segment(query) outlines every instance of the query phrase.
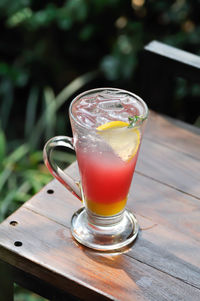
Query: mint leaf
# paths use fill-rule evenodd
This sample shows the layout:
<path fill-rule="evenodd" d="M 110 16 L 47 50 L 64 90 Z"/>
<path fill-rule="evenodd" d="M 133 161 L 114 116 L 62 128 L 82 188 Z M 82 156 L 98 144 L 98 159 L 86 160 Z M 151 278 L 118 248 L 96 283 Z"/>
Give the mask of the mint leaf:
<path fill-rule="evenodd" d="M 129 122 L 129 124 L 128 128 L 133 128 L 137 122 L 143 121 L 148 118 L 146 116 L 144 119 L 144 117 L 136 115 L 132 116 L 134 117 L 129 116 L 128 118 Z"/>

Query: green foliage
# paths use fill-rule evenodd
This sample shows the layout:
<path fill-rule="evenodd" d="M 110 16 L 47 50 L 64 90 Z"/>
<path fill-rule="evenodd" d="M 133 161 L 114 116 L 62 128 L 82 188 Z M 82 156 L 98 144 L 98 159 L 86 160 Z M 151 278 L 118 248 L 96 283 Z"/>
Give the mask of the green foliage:
<path fill-rule="evenodd" d="M 74 74 L 78 75 L 83 71 L 96 69 L 99 65 L 104 72 L 107 80 L 121 80 L 130 81 L 138 63 L 138 52 L 144 44 L 155 38 L 181 48 L 199 53 L 200 29 L 198 21 L 199 1 L 188 1 L 184 0 L 168 1 L 161 0 L 157 1 L 148 1 L 92 0 L 86 1 L 82 0 L 54 1 L 43 1 L 20 0 L 16 1 L 1 1 L 0 8 L 3 21 L 2 25 L 3 37 L 2 51 L 9 49 L 9 62 L 0 61 L 0 74 L 10 79 L 15 86 L 27 86 L 30 81 L 41 86 L 53 86 L 57 91 L 64 86 L 63 79 L 67 78 L 72 81 Z"/>
<path fill-rule="evenodd" d="M 8 141 L 2 128 L 0 128 L 0 193 L 1 197 L 0 202 L 0 221 L 1 221 L 20 205 L 40 190 L 43 186 L 49 182 L 52 178 L 44 166 L 43 161 L 42 151 L 37 149 L 40 148 L 41 139 L 44 135 L 46 141 L 55 134 L 56 128 L 56 114 L 58 110 L 67 99 L 88 82 L 97 74 L 95 73 L 88 73 L 79 77 L 66 86 L 56 97 L 51 87 L 45 87 L 43 92 L 44 98 L 44 109 L 37 118 L 36 106 L 38 99 L 38 90 L 34 86 L 30 91 L 30 95 L 27 104 L 24 131 L 24 136 L 18 141 Z M 58 153 L 54 155 L 60 161 L 68 162 L 68 164 L 75 160 L 75 156 L 70 154 L 64 154 Z"/>

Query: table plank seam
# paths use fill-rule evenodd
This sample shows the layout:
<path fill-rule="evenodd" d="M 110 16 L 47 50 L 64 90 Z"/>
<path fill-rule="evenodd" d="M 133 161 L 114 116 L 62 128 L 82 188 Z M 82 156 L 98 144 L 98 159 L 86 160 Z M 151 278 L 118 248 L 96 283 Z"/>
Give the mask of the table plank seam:
<path fill-rule="evenodd" d="M 160 272 L 163 273 L 168 276 L 176 279 L 200 291 L 200 289 L 197 285 L 196 287 L 195 285 L 188 282 L 182 279 L 181 278 L 174 275 L 172 275 L 152 265 L 142 261 L 142 260 L 137 259 L 139 258 L 135 258 L 129 254 L 125 253 L 124 254 L 124 255 L 143 264 L 154 269 L 155 270 Z"/>
<path fill-rule="evenodd" d="M 70 230 L 70 227 L 65 224 L 62 223 L 57 221 L 58 220 L 54 220 L 54 219 L 47 216 L 43 214 L 36 211 L 27 205 L 25 204 L 23 207 L 28 210 L 34 213 L 35 214 L 36 214 L 45 218 L 62 226 L 65 227 Z"/>
<path fill-rule="evenodd" d="M 168 187 L 175 190 L 187 195 L 194 198 L 198 200 L 200 200 L 200 197 L 197 196 L 189 193 L 178 188 L 172 185 L 166 183 L 157 179 L 155 179 L 155 178 L 145 174 L 137 170 L 135 170 L 135 174 L 136 173 L 142 176 L 143 176 L 152 180 Z"/>

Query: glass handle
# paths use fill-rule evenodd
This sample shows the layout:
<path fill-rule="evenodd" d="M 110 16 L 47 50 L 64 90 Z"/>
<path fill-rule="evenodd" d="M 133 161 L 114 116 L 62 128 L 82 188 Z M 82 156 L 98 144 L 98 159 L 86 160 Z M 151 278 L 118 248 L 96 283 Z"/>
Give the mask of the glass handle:
<path fill-rule="evenodd" d="M 52 154 L 55 148 L 60 146 L 68 148 L 74 150 L 73 141 L 74 140 L 70 137 L 64 136 L 56 136 L 47 141 L 47 142 L 44 147 L 43 154 L 45 164 L 52 175 L 58 180 L 73 194 L 79 199 L 82 200 L 81 193 L 81 191 L 79 187 L 79 183 L 76 183 L 75 180 L 65 173 L 56 163 L 52 158 Z"/>

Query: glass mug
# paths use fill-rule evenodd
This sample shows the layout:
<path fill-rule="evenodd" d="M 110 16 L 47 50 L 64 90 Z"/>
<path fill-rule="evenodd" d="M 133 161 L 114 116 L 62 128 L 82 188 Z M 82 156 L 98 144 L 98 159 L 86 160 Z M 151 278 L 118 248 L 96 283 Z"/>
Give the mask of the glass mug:
<path fill-rule="evenodd" d="M 134 172 L 141 142 L 145 123 L 148 115 L 148 110 L 147 106 L 143 100 L 135 94 L 121 89 L 111 88 L 100 88 L 87 91 L 77 96 L 71 103 L 69 110 L 69 115 L 73 134 L 73 138 L 62 136 L 58 136 L 51 139 L 47 142 L 44 148 L 44 161 L 51 174 L 57 179 L 78 198 L 83 201 L 84 206 L 74 213 L 71 220 L 71 231 L 73 236 L 79 243 L 96 250 L 107 251 L 118 250 L 128 245 L 136 239 L 139 229 L 139 227 L 136 219 L 132 212 L 125 208 L 129 190 Z M 79 183 L 76 182 L 61 169 L 60 169 L 52 158 L 52 151 L 59 146 L 75 149 L 81 180 Z"/>

